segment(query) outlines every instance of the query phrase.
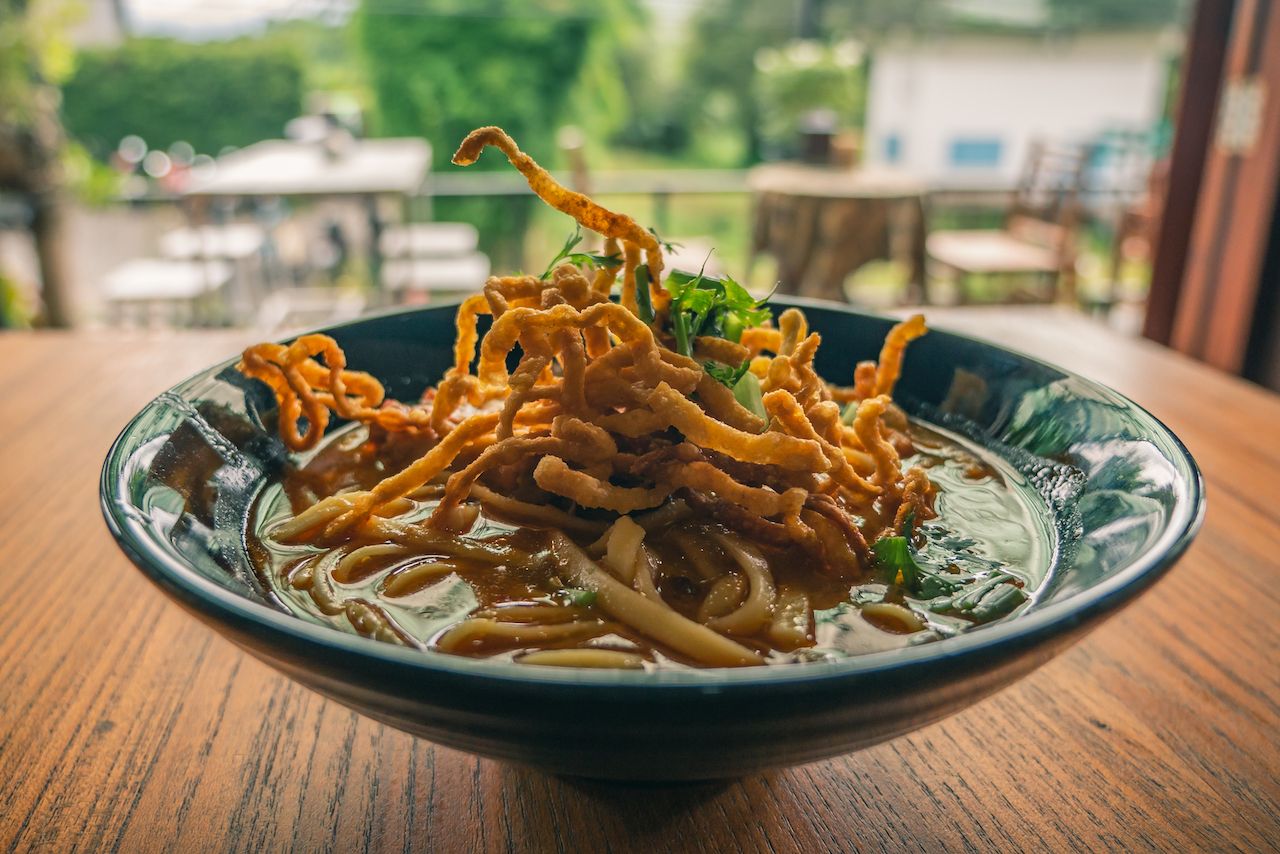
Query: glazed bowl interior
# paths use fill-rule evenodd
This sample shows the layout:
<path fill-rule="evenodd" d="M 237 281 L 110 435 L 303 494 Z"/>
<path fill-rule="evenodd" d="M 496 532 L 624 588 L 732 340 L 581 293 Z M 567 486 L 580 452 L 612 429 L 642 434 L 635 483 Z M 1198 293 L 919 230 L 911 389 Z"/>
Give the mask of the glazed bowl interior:
<path fill-rule="evenodd" d="M 984 342 L 936 330 L 911 345 L 896 396 L 911 415 L 963 434 L 1014 465 L 1035 485 L 1052 555 L 1050 573 L 1030 604 L 1010 619 L 938 642 L 829 662 L 768 667 L 644 672 L 532 667 L 396 648 L 295 617 L 270 602 L 246 557 L 245 532 L 253 499 L 289 458 L 274 431 L 274 402 L 267 388 L 239 376 L 229 359 L 157 396 L 122 432 L 104 463 L 101 498 L 108 524 L 126 554 L 166 593 L 209 625 L 294 678 L 380 720 L 453 746 L 567 773 L 643 779 L 717 777 L 832 755 L 908 731 L 975 701 L 1039 664 L 1154 581 L 1188 545 L 1203 514 L 1202 486 L 1196 466 L 1180 442 L 1154 417 L 1119 394 L 1064 370 Z M 363 319 L 327 330 L 347 352 L 349 364 L 380 378 L 391 397 L 414 400 L 451 365 L 455 306 L 442 306 Z M 855 361 L 875 358 L 891 321 L 828 304 L 775 300 L 776 305 L 799 304 L 823 339 L 815 366 L 828 381 L 849 382 Z M 578 717 L 579 746 L 556 746 L 556 715 Z M 669 719 L 681 734 L 647 732 Z M 780 740 L 776 733 L 782 724 L 795 728 Z"/>

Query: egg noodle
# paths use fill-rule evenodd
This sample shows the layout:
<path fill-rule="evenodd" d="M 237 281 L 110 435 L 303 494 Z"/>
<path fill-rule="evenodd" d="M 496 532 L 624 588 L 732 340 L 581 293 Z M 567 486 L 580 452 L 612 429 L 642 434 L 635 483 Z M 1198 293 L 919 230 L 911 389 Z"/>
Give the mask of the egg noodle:
<path fill-rule="evenodd" d="M 568 255 L 546 274 L 494 277 L 458 308 L 453 367 L 417 403 L 388 400 L 378 379 L 348 367 L 344 351 L 328 335 L 307 334 L 287 345 L 264 343 L 246 349 L 238 370 L 269 385 L 278 401 L 279 437 L 295 452 L 317 447 L 333 417 L 367 425 L 370 443 L 413 439 L 417 456 L 368 487 L 322 496 L 270 532 L 281 543 L 321 547 L 289 579 L 326 614 L 343 616 L 363 635 L 418 646 L 375 599 L 342 597 L 342 580 L 390 566 L 380 589 L 390 599 L 419 591 L 469 564 L 499 572 L 538 571 L 554 581 L 547 593 L 481 607 L 429 639 L 428 647 L 449 652 L 520 648 L 525 664 L 640 668 L 649 643 L 688 663 L 709 667 L 762 664 L 769 649 L 797 649 L 813 644 L 813 607 L 802 585 L 779 583 L 770 565 L 784 559 L 830 580 L 862 580 L 875 562 L 869 544 L 933 517 L 935 491 L 924 468 L 902 466 L 913 450 L 905 416 L 891 399 L 908 343 L 927 331 L 920 315 L 892 327 L 875 362 L 858 363 L 847 387 L 828 385 L 813 368 L 821 339 L 798 309 L 788 308 L 775 320 L 732 279 L 665 271 L 662 241 L 634 221 L 560 185 L 497 127 L 468 134 L 452 160 L 471 165 L 488 145 L 500 149 L 545 202 L 603 237 L 602 255 Z M 655 537 L 686 555 L 698 588 L 674 605 Z M 532 546 L 504 537 L 470 535 L 483 516 L 542 532 Z M 493 318 L 485 334 L 478 333 L 482 314 Z M 912 627 L 911 611 L 893 616 Z"/>

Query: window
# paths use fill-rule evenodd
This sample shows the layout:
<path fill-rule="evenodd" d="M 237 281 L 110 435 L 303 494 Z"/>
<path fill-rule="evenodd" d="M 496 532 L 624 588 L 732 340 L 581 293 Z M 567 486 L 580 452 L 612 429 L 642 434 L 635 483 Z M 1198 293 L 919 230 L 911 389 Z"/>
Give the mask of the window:
<path fill-rule="evenodd" d="M 902 141 L 900 136 L 897 132 L 887 134 L 883 140 L 883 156 L 886 163 L 897 163 L 901 160 L 902 154 Z"/>
<path fill-rule="evenodd" d="M 958 137 L 951 141 L 949 151 L 949 162 L 952 166 L 970 168 L 997 167 L 1001 161 L 1002 145 L 1000 139 L 975 137 Z"/>

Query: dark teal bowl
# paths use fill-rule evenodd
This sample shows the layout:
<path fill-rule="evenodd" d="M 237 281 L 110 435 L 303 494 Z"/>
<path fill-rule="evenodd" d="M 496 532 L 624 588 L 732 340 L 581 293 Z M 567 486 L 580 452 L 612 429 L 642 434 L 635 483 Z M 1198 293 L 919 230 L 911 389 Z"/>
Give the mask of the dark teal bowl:
<path fill-rule="evenodd" d="M 1012 618 L 939 642 L 834 662 L 764 668 L 646 673 L 528 667 L 407 650 L 308 622 L 270 606 L 246 559 L 243 531 L 252 500 L 286 454 L 260 413 L 273 407 L 266 388 L 243 380 L 226 361 L 160 395 L 129 423 L 106 456 L 100 495 L 108 527 L 132 562 L 178 604 L 243 648 L 299 682 L 380 721 L 450 747 L 572 775 L 635 780 L 721 778 L 843 754 L 912 731 L 972 704 L 1042 664 L 1147 588 L 1183 554 L 1205 512 L 1201 477 L 1183 444 L 1163 425 L 1131 400 L 1070 372 L 974 339 L 935 330 L 911 346 L 897 395 L 911 413 L 966 432 L 1026 471 L 1041 488 L 1045 518 L 1060 539 L 1051 575 L 1033 604 Z M 451 361 L 453 305 L 363 319 L 328 330 L 346 350 L 351 364 L 383 378 L 392 396 L 414 399 Z M 823 340 L 817 368 L 827 377 L 848 378 L 855 360 L 874 358 L 891 321 L 824 303 L 800 303 Z"/>

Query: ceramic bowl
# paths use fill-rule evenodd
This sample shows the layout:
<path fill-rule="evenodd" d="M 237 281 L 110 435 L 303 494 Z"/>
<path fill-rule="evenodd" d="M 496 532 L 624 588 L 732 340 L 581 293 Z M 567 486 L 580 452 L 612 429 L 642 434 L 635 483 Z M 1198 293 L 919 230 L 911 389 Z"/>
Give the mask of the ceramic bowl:
<path fill-rule="evenodd" d="M 963 431 L 1020 468 L 1039 486 L 1046 528 L 1058 532 L 1051 575 L 1032 605 L 1011 618 L 938 642 L 832 662 L 763 668 L 651 672 L 540 668 L 421 652 L 377 642 L 300 619 L 270 605 L 245 558 L 244 529 L 253 498 L 287 457 L 271 426 L 274 403 L 265 387 L 242 379 L 229 359 L 157 396 L 127 425 L 107 455 L 100 495 L 107 523 L 125 553 L 164 593 L 211 628 L 298 682 L 382 722 L 450 747 L 570 775 L 633 780 L 718 779 L 842 754 L 907 733 L 970 705 L 1033 670 L 1148 588 L 1185 550 L 1203 518 L 1203 489 L 1196 465 L 1176 436 L 1149 413 L 1116 392 L 1065 370 L 983 341 L 936 330 L 911 345 L 897 396 L 911 414 Z M 384 380 L 389 395 L 413 400 L 450 365 L 455 306 L 440 306 L 364 319 L 325 330 L 340 342 L 352 364 Z M 829 304 L 800 303 L 823 340 L 816 366 L 821 374 L 846 381 L 856 360 L 874 358 L 892 321 Z"/>

